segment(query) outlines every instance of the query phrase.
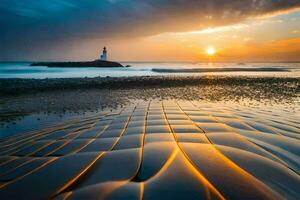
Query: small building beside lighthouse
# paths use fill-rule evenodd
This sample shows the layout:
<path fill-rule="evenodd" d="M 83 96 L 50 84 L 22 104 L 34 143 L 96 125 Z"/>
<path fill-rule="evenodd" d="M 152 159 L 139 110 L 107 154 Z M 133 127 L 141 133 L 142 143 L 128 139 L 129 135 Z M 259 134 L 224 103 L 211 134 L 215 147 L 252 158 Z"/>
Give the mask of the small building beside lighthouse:
<path fill-rule="evenodd" d="M 102 55 L 100 56 L 100 60 L 103 61 L 107 61 L 107 51 L 105 46 L 103 49 Z"/>

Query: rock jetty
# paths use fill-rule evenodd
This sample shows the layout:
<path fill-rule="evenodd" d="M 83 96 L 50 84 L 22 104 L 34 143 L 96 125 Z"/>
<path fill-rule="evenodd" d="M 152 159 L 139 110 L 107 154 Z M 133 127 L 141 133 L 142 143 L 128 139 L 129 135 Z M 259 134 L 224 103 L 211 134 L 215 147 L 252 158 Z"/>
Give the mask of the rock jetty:
<path fill-rule="evenodd" d="M 74 62 L 35 62 L 30 64 L 30 66 L 39 66 L 56 67 L 66 67 L 70 68 L 75 67 L 97 67 L 101 68 L 110 67 L 124 67 L 123 65 L 117 62 L 108 61 L 96 60 L 94 61 Z"/>

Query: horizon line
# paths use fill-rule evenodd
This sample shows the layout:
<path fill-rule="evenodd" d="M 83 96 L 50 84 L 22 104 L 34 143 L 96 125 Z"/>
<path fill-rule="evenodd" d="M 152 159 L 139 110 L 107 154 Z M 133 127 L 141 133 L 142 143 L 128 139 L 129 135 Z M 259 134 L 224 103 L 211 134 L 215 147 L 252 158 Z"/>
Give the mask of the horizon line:
<path fill-rule="evenodd" d="M 282 60 L 264 60 L 250 61 L 252 60 L 246 61 L 238 61 L 240 60 L 233 61 L 235 60 L 229 61 L 216 61 L 212 62 L 200 60 L 198 61 L 192 61 L 185 60 L 179 61 L 161 60 L 163 61 L 156 60 L 152 61 L 148 60 L 149 61 L 129 60 L 118 61 L 112 60 L 108 60 L 111 61 L 122 63 L 300 63 L 300 60 L 292 60 L 288 61 Z M 11 63 L 16 62 L 14 63 L 29 62 L 75 62 L 94 61 L 92 60 L 54 60 L 50 59 L 52 60 L 0 60 L 0 63 L 11 62 Z"/>

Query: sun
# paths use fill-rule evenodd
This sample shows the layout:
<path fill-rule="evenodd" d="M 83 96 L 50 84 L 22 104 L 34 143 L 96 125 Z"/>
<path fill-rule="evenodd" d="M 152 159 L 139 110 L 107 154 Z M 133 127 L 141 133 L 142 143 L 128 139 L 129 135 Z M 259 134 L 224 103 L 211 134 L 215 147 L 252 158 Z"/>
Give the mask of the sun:
<path fill-rule="evenodd" d="M 216 49 L 213 47 L 209 47 L 205 50 L 207 55 L 212 56 L 216 54 Z"/>

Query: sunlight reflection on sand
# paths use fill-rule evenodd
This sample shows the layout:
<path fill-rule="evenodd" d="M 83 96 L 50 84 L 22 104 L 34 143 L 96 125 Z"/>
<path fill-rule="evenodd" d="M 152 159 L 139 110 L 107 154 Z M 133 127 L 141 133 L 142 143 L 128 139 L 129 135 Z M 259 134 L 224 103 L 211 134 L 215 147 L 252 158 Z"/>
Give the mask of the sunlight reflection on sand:
<path fill-rule="evenodd" d="M 151 101 L 140 101 L 122 108 L 60 123 L 44 130 L 37 130 L 33 133 L 19 135 L 1 140 L 1 173 L 0 177 L 1 183 L 0 197 L 6 199 L 44 199 L 54 197 L 58 199 L 142 199 L 184 199 L 188 198 L 211 199 L 296 199 L 300 195 L 298 187 L 300 183 L 299 172 L 299 137 L 300 129 L 296 113 L 275 110 L 271 115 L 269 110 L 251 109 L 244 106 L 209 103 L 198 101 L 153 100 Z"/>

